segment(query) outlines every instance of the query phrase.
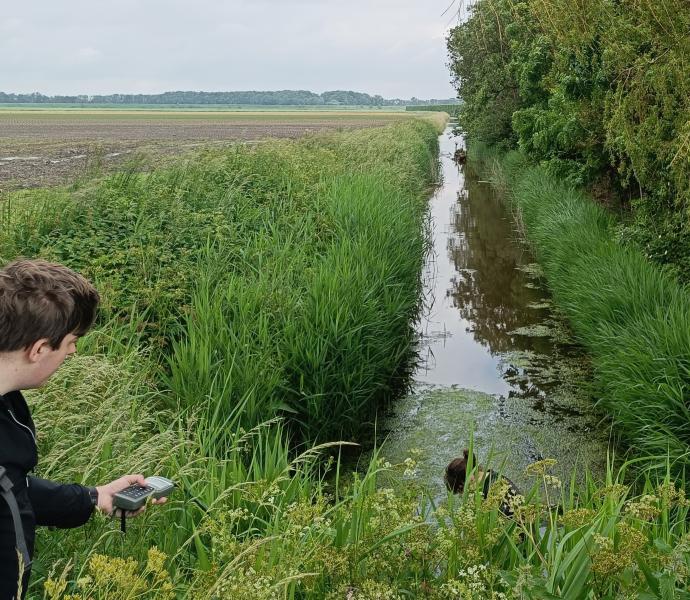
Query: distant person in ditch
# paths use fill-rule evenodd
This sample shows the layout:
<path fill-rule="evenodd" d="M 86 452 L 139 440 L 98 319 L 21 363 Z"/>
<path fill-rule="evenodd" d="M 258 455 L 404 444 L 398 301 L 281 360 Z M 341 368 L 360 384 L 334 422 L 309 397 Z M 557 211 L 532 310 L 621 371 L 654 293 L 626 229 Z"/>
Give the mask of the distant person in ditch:
<path fill-rule="evenodd" d="M 444 479 L 447 489 L 455 494 L 462 494 L 467 480 L 481 484 L 483 498 L 487 498 L 490 489 L 493 484 L 501 481 L 506 484 L 506 493 L 499 506 L 499 510 L 505 517 L 513 517 L 512 499 L 521 494 L 512 480 L 490 469 L 485 470 L 478 466 L 476 457 L 473 453 L 471 462 L 472 470 L 468 479 L 468 470 L 470 454 L 468 449 L 463 449 L 463 456 L 452 460 L 446 468 Z"/>
<path fill-rule="evenodd" d="M 69 528 L 84 525 L 96 509 L 107 514 L 113 514 L 113 494 L 133 484 L 144 485 L 144 477 L 140 474 L 124 476 L 105 485 L 94 487 L 52 482 L 30 475 L 38 461 L 34 422 L 20 390 L 40 387 L 56 372 L 66 358 L 76 352 L 76 341 L 89 330 L 95 319 L 99 296 L 95 289 L 85 278 L 64 266 L 40 260 L 17 260 L 0 270 L 0 600 L 17 599 L 20 583 L 22 597 L 26 594 L 33 555 L 36 525 Z M 141 510 L 127 516 L 136 516 Z"/>

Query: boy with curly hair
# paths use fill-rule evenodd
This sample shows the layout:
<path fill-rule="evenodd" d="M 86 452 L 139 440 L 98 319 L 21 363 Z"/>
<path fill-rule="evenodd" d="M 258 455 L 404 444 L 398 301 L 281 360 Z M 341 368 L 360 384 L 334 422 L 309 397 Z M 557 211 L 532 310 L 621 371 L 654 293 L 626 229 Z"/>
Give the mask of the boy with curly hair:
<path fill-rule="evenodd" d="M 77 484 L 63 484 L 42 479 L 30 474 L 38 462 L 35 427 L 21 390 L 41 387 L 59 368 L 67 357 L 76 352 L 76 343 L 93 325 L 99 300 L 99 293 L 85 278 L 65 266 L 41 260 L 19 259 L 0 269 L 0 600 L 16 600 L 20 588 L 22 597 L 26 594 L 33 555 L 36 525 L 71 529 L 87 522 L 95 509 L 108 514 L 113 514 L 113 494 L 133 484 L 145 485 L 142 474 L 127 475 L 102 486 L 88 487 Z"/>

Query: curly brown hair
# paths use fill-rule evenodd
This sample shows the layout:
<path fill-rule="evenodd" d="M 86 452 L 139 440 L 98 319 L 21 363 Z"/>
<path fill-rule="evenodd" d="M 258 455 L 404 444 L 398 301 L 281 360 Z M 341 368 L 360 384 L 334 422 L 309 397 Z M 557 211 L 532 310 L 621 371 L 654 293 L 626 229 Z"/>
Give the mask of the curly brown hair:
<path fill-rule="evenodd" d="M 468 463 L 470 463 L 469 450 L 464 448 L 462 458 L 455 458 L 449 463 L 445 470 L 444 479 L 447 489 L 453 493 L 458 494 L 463 492 L 467 475 Z M 473 453 L 472 460 L 472 467 L 477 465 L 476 457 Z"/>
<path fill-rule="evenodd" d="M 66 336 L 71 333 L 80 336 L 87 332 L 94 322 L 100 297 L 93 285 L 84 277 L 65 266 L 38 259 L 17 259 L 0 270 L 0 352 L 10 352 L 25 349 L 40 339 L 47 339 L 52 348 L 58 348 Z"/>

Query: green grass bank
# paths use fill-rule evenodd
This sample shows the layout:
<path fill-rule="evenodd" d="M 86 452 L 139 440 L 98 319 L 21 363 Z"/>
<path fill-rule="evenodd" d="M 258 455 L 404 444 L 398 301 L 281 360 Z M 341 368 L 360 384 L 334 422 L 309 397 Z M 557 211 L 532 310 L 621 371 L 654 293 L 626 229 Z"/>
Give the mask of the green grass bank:
<path fill-rule="evenodd" d="M 166 473 L 181 483 L 179 507 L 157 515 L 122 541 L 107 522 L 94 520 L 84 535 L 50 533 L 40 538 L 34 581 L 36 591 L 55 565 L 85 564 L 92 551 L 145 558 L 149 534 L 170 558 L 177 575 L 211 569 L 214 551 L 208 534 L 198 531 L 217 504 L 252 515 L 240 528 L 251 536 L 271 535 L 262 505 L 279 493 L 281 502 L 312 501 L 322 488 L 319 450 L 301 451 L 319 440 L 354 439 L 369 427 L 379 408 L 399 385 L 412 353 L 413 321 L 420 303 L 420 271 L 426 249 L 426 198 L 437 173 L 437 136 L 444 121 L 436 117 L 367 130 L 206 152 L 155 171 L 141 172 L 138 163 L 103 179 L 78 182 L 68 188 L 30 190 L 12 194 L 2 203 L 0 253 L 3 263 L 19 256 L 42 257 L 69 265 L 92 279 L 104 296 L 97 328 L 79 343 L 81 356 L 66 364 L 50 386 L 30 395 L 40 433 L 41 474 L 61 480 L 100 482 L 131 471 Z"/>
<path fill-rule="evenodd" d="M 614 219 L 583 193 L 551 176 L 544 167 L 534 166 L 519 152 L 499 154 L 479 143 L 470 146 L 470 160 L 490 176 L 493 184 L 510 199 L 543 267 L 558 304 L 566 313 L 579 340 L 592 355 L 600 397 L 599 408 L 613 419 L 614 430 L 636 457 L 648 457 L 652 464 L 662 467 L 668 454 L 674 474 L 683 474 L 690 462 L 690 440 L 688 399 L 690 380 L 690 298 L 687 290 L 670 272 L 648 260 L 637 248 L 616 238 Z"/>
<path fill-rule="evenodd" d="M 247 430 L 272 417 L 287 415 L 307 439 L 351 438 L 374 417 L 377 408 L 396 386 L 412 342 L 412 324 L 420 299 L 419 270 L 426 248 L 425 230 L 426 192 L 435 174 L 437 128 L 426 120 L 407 124 L 305 140 L 299 143 L 273 142 L 251 148 L 240 145 L 225 153 L 209 152 L 175 166 L 146 173 L 138 173 L 136 166 L 100 181 L 78 184 L 70 189 L 33 190 L 12 195 L 3 207 L 0 256 L 4 262 L 18 256 L 39 256 L 70 265 L 92 279 L 104 296 L 101 327 L 87 344 L 91 350 L 110 354 L 135 347 L 151 358 L 157 385 L 166 388 L 168 405 L 190 408 L 209 401 L 223 420 L 235 415 Z"/>

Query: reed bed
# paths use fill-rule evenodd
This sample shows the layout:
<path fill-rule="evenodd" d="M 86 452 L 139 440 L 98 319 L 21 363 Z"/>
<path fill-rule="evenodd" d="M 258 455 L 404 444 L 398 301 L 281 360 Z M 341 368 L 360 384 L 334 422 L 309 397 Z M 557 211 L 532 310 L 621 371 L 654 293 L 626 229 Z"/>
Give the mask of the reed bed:
<path fill-rule="evenodd" d="M 53 532 L 41 536 L 34 571 L 34 590 L 39 590 L 49 573 L 70 566 L 70 589 L 95 552 L 115 557 L 145 558 L 151 539 L 167 554 L 174 573 L 190 584 L 192 575 L 212 568 L 215 550 L 205 524 L 216 509 L 245 511 L 253 517 L 241 529 L 252 536 L 269 536 L 272 497 L 283 503 L 312 502 L 316 493 L 324 494 L 322 440 L 352 439 L 363 433 L 398 384 L 413 355 L 413 322 L 420 303 L 420 271 L 426 249 L 426 196 L 436 177 L 437 136 L 443 123 L 435 117 L 376 129 L 209 152 L 152 172 L 139 172 L 137 164 L 104 179 L 78 182 L 69 188 L 14 193 L 3 206 L 0 257 L 38 256 L 68 264 L 94 280 L 104 299 L 97 328 L 79 343 L 81 356 L 70 361 L 49 386 L 30 395 L 40 432 L 42 474 L 58 479 L 95 483 L 128 471 L 165 473 L 181 483 L 179 503 L 134 524 L 125 541 L 104 519 L 94 519 L 83 535 Z"/>
<path fill-rule="evenodd" d="M 425 227 L 426 192 L 435 177 L 437 123 L 419 120 L 386 128 L 311 138 L 297 143 L 276 141 L 253 148 L 239 146 L 227 152 L 208 152 L 186 162 L 145 174 L 132 169 L 68 190 L 25 192 L 12 196 L 3 213 L 0 255 L 4 261 L 20 255 L 40 256 L 70 265 L 92 279 L 103 293 L 102 328 L 91 351 L 138 348 L 151 359 L 159 385 L 166 386 L 165 404 L 190 408 L 209 401 L 225 416 L 242 403 L 241 423 L 246 429 L 279 415 L 287 416 L 301 437 L 309 440 L 351 438 L 375 418 L 376 411 L 400 381 L 401 367 L 409 358 L 413 342 L 413 322 L 420 300 L 420 269 L 426 249 Z"/>

